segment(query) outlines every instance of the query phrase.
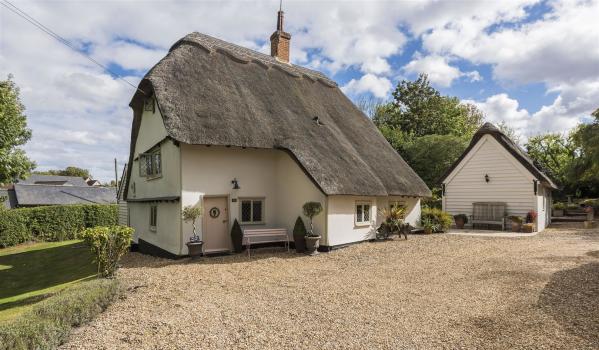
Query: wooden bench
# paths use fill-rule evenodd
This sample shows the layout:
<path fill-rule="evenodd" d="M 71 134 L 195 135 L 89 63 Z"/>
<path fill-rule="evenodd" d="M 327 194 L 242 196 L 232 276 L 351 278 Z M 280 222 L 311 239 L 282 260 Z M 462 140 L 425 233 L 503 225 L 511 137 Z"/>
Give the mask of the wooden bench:
<path fill-rule="evenodd" d="M 251 244 L 264 243 L 268 243 L 285 242 L 285 246 L 289 252 L 289 239 L 288 234 L 286 229 L 282 228 L 271 228 L 269 229 L 243 229 L 243 244 L 247 246 L 248 253 L 248 257 L 250 256 Z"/>
<path fill-rule="evenodd" d="M 477 202 L 473 204 L 473 214 L 471 217 L 472 227 L 474 228 L 475 224 L 500 225 L 503 231 L 505 229 L 506 203 L 500 202 Z"/>

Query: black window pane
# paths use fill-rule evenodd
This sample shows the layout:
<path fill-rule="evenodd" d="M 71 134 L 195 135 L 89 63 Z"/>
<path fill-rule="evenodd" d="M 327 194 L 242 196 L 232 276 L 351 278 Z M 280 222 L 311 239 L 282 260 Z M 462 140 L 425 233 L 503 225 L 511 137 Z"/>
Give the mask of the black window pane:
<path fill-rule="evenodd" d="M 251 220 L 251 201 L 242 201 L 241 206 L 241 221 L 244 222 L 250 222 Z"/>
<path fill-rule="evenodd" d="M 364 211 L 363 216 L 364 214 L 364 219 L 363 221 L 365 222 L 370 220 L 370 205 L 364 205 Z"/>
<path fill-rule="evenodd" d="M 253 221 L 256 222 L 261 222 L 262 220 L 262 202 L 260 201 L 254 201 L 253 204 Z"/>
<path fill-rule="evenodd" d="M 356 211 L 357 221 L 360 222 L 362 221 L 362 205 L 357 205 L 356 207 Z"/>

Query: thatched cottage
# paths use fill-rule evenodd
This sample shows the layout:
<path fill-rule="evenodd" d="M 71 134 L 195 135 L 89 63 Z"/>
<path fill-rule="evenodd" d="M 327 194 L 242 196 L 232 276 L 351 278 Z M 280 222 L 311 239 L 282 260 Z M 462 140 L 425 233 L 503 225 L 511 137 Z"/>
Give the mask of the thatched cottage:
<path fill-rule="evenodd" d="M 408 207 L 407 221 L 416 224 L 420 215 L 420 198 L 431 195 L 427 186 L 386 141 L 373 124 L 341 91 L 335 82 L 319 72 L 291 64 L 289 60 L 290 34 L 283 31 L 282 11 L 276 31 L 271 35 L 271 57 L 200 33 L 191 33 L 174 44 L 167 55 L 144 76 L 130 104 L 134 113 L 127 183 L 124 194 L 129 211 L 129 223 L 135 230 L 135 239 L 141 249 L 177 256 L 188 254 L 186 244 L 192 232 L 191 224 L 181 221 L 182 208 L 189 205 L 203 205 L 204 214 L 199 225 L 206 253 L 226 251 L 231 249 L 230 228 L 236 219 L 243 227 L 285 228 L 291 237 L 294 222 L 302 213 L 302 205 L 310 200 L 320 202 L 325 209 L 315 220 L 315 230 L 322 235 L 321 248 L 327 249 L 372 238 L 380 220 L 379 209 L 398 204 Z"/>

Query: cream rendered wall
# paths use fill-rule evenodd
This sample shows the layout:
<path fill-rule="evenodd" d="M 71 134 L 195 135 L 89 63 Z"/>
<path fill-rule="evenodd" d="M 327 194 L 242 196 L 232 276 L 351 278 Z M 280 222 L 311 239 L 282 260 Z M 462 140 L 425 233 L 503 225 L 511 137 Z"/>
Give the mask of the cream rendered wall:
<path fill-rule="evenodd" d="M 179 254 L 180 250 L 181 212 L 180 202 L 168 203 L 148 203 L 144 202 L 140 203 L 134 203 L 128 202 L 131 226 L 135 229 L 136 242 L 140 238 L 173 254 Z M 157 205 L 157 226 L 156 231 L 150 230 L 150 205 Z"/>
<path fill-rule="evenodd" d="M 532 174 L 518 162 L 491 135 L 485 135 L 481 139 L 460 164 L 445 181 L 445 194 L 443 198 L 443 209 L 453 215 L 460 214 L 472 215 L 472 202 L 506 202 L 508 215 L 526 216 L 527 212 L 537 207 L 534 195 Z M 484 175 L 489 174 L 490 183 L 485 182 Z"/>
<path fill-rule="evenodd" d="M 349 243 L 372 239 L 376 238 L 376 230 L 384 218 L 380 214 L 381 210 L 389 207 L 390 202 L 400 202 L 406 206 L 406 221 L 413 226 L 418 226 L 421 210 L 419 198 L 407 197 L 377 197 L 337 195 L 335 196 L 329 196 L 327 205 L 328 213 L 327 223 L 328 235 L 327 240 L 323 243 L 330 246 L 344 245 Z M 369 202 L 371 205 L 371 221 L 369 225 L 364 226 L 355 224 L 355 207 L 358 202 Z"/>
<path fill-rule="evenodd" d="M 180 148 L 170 139 L 165 140 L 167 134 L 158 107 L 155 112 L 143 111 L 140 128 L 134 151 L 134 159 L 131 169 L 131 177 L 129 183 L 128 198 L 132 200 L 139 200 L 163 197 L 177 197 L 181 195 L 181 175 Z M 180 243 L 181 222 L 180 203 L 150 202 L 134 202 L 128 201 L 129 215 L 129 225 L 135 229 L 134 239 L 135 243 L 140 238 L 174 254 L 180 254 Z M 161 145 L 162 177 L 149 180 L 139 176 L 139 154 L 147 151 L 152 147 L 163 140 Z M 149 214 L 151 205 L 157 205 L 157 231 L 153 232 L 149 230 Z"/>
<path fill-rule="evenodd" d="M 212 147 L 182 144 L 181 149 L 182 179 L 182 206 L 201 204 L 204 196 L 227 196 L 229 208 L 229 230 L 234 220 L 240 218 L 240 198 L 265 198 L 265 223 L 261 225 L 242 225 L 242 228 L 287 228 L 290 238 L 297 215 L 301 215 L 301 206 L 308 201 L 318 201 L 326 205 L 325 196 L 311 181 L 285 151 L 269 149 L 245 149 L 237 147 Z M 315 229 L 319 232 L 326 232 L 324 213 L 315 218 Z M 193 225 L 183 222 L 182 242 L 186 242 L 191 235 Z M 239 181 L 240 190 L 233 190 L 231 182 L 235 178 Z M 182 254 L 187 254 L 187 248 L 182 245 Z M 201 232 L 201 223 L 196 228 Z"/>

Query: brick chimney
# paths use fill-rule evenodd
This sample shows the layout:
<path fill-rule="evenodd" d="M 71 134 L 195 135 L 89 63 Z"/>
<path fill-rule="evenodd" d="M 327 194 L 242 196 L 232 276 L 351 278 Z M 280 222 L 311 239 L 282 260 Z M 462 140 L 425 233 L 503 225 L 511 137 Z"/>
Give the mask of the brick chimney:
<path fill-rule="evenodd" d="M 291 34 L 283 31 L 283 26 L 284 13 L 281 8 L 278 12 L 277 30 L 270 36 L 271 46 L 271 55 L 281 61 L 289 64 L 289 60 L 290 44 Z"/>

